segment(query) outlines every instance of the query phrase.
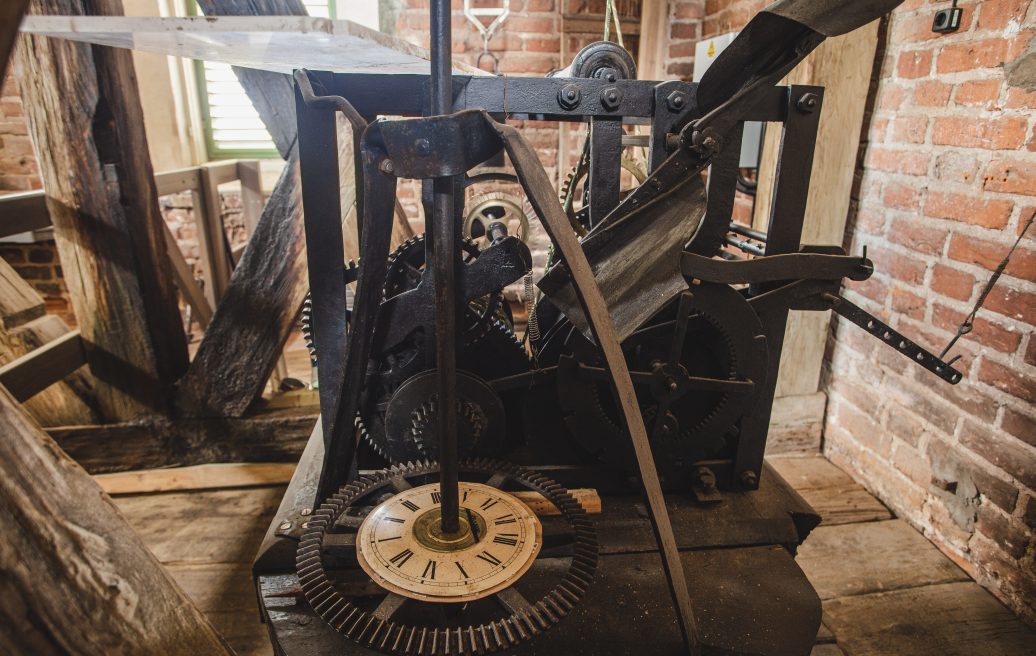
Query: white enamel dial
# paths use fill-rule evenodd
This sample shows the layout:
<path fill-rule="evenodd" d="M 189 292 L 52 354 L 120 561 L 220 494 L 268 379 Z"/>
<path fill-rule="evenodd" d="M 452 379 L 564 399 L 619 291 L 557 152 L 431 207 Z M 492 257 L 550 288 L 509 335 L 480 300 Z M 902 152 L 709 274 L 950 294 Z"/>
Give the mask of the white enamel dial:
<path fill-rule="evenodd" d="M 375 508 L 362 522 L 356 540 L 358 561 L 365 572 L 382 587 L 407 597 L 426 601 L 459 602 L 482 598 L 506 588 L 527 571 L 541 548 L 542 534 L 540 522 L 526 505 L 506 492 L 484 484 L 461 482 L 459 486 L 461 531 L 460 537 L 444 535 L 439 531 L 440 494 L 438 482 L 403 491 Z"/>

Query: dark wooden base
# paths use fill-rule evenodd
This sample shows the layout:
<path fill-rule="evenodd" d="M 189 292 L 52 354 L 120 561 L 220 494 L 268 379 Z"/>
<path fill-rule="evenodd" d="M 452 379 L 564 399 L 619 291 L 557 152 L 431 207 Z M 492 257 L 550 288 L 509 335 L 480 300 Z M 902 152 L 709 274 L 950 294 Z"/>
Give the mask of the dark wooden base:
<path fill-rule="evenodd" d="M 820 519 L 774 470 L 766 465 L 757 492 L 725 492 L 720 505 L 700 506 L 687 495 L 669 494 L 666 498 L 706 650 L 710 654 L 810 654 L 821 622 L 820 599 L 794 559 L 793 553 Z M 602 554 L 597 575 L 586 598 L 560 624 L 513 654 L 632 654 L 650 652 L 654 655 L 685 653 L 659 555 L 645 507 L 639 496 L 601 486 L 603 513 L 594 517 Z M 265 546 L 266 557 L 256 573 L 260 602 L 277 653 L 286 656 L 371 653 L 333 631 L 308 607 L 291 566 L 292 544 L 284 537 L 285 544 Z M 553 473 L 563 485 L 586 484 L 604 472 L 556 467 Z M 526 575 L 535 588 L 535 579 L 550 580 L 553 570 L 551 559 L 541 559 Z M 273 523 L 278 525 L 289 504 L 284 504 Z"/>

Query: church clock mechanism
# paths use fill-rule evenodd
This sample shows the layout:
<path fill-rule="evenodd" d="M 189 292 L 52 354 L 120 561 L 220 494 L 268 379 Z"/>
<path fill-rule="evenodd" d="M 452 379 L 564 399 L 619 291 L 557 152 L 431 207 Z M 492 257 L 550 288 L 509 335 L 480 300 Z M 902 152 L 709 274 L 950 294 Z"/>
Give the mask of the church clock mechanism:
<path fill-rule="evenodd" d="M 800 243 L 823 88 L 774 85 L 827 37 L 846 33 L 890 11 L 900 0 L 780 0 L 754 17 L 698 83 L 638 80 L 630 53 L 609 41 L 587 45 L 566 68 L 541 78 L 462 74 L 452 69 L 450 2 L 431 0 L 431 73 L 425 76 L 297 70 L 294 76 L 310 290 L 302 319 L 319 380 L 320 419 L 253 566 L 262 612 L 277 654 L 626 654 L 649 650 L 662 654 L 809 654 L 820 622 L 820 600 L 793 560 L 794 551 L 820 519 L 762 460 L 789 311 L 835 311 L 950 384 L 961 378 L 953 367 L 839 295 L 843 282 L 865 280 L 874 270 L 870 260 L 835 247 Z M 731 223 L 744 121 L 776 123 L 783 139 L 769 225 L 762 231 Z M 558 188 L 512 120 L 586 123 L 587 139 L 573 171 Z M 344 264 L 338 114 L 352 125 L 360 261 Z M 399 179 L 420 180 L 426 233 L 392 246 Z"/>

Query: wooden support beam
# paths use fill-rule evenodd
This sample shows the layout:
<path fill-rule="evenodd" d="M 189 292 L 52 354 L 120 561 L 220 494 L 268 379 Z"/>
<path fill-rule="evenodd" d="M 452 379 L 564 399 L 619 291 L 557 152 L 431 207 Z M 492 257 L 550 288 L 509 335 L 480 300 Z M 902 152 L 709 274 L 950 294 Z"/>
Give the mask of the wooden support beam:
<path fill-rule="evenodd" d="M 24 401 L 67 376 L 86 364 L 86 350 L 79 331 L 72 331 L 1 367 L 0 368 L 0 383 L 19 401 Z"/>
<path fill-rule="evenodd" d="M 240 182 L 243 220 L 248 237 L 253 235 L 257 227 L 264 203 L 262 187 L 262 178 L 259 160 L 237 161 L 237 176 Z"/>
<path fill-rule="evenodd" d="M 27 377 L 31 381 L 38 374 L 31 368 L 27 371 L 14 372 L 5 383 L 17 388 L 21 386 L 23 391 L 15 396 L 23 397 L 23 406 L 41 425 L 50 426 L 98 422 L 99 418 L 95 409 L 94 382 L 87 369 L 74 369 L 52 385 L 46 386 L 33 395 L 24 393 L 30 385 L 22 387 Z M 0 364 L 4 364 L 4 369 L 29 354 L 70 334 L 70 329 L 61 318 L 55 315 L 47 315 L 19 326 L 10 331 L 0 331 Z M 33 361 L 32 367 L 37 367 L 41 363 Z"/>
<path fill-rule="evenodd" d="M 180 251 L 177 242 L 167 224 L 164 230 L 166 244 L 166 250 L 173 268 L 176 284 L 186 301 L 191 307 L 193 311 L 193 317 L 203 329 L 207 327 L 212 318 L 213 310 L 205 293 L 198 285 L 194 277 L 193 272 Z"/>
<path fill-rule="evenodd" d="M 28 0 L 7 0 L 0 4 L 0 71 L 6 71 L 8 60 L 16 39 L 19 25 L 28 5 Z"/>
<path fill-rule="evenodd" d="M 187 373 L 177 385 L 176 408 L 182 417 L 241 417 L 262 391 L 289 335 L 308 289 L 308 283 L 297 158 L 294 154 L 298 129 L 295 121 L 293 84 L 290 76 L 235 68 L 242 84 L 274 139 L 275 144 L 288 162 L 269 198 L 249 243 L 231 277 L 230 283 Z M 204 13 L 222 15 L 305 14 L 304 6 L 297 0 L 256 0 L 246 3 L 235 0 L 201 0 L 200 5 Z M 396 224 L 395 235 L 410 233 L 409 225 Z M 347 186 L 342 190 L 351 199 L 356 198 L 354 189 Z"/>
<path fill-rule="evenodd" d="M 584 14 L 569 14 L 563 15 L 563 24 L 562 31 L 567 34 L 602 34 L 606 16 L 602 14 Z M 641 31 L 641 24 L 639 19 L 628 17 L 620 17 L 620 23 L 624 37 L 639 35 Z M 614 33 L 614 25 L 611 29 Z"/>
<path fill-rule="evenodd" d="M 665 80 L 665 65 L 670 26 L 669 19 L 669 2 L 665 0 L 641 0 L 641 15 L 639 29 L 640 38 L 638 42 L 637 65 L 638 78 L 644 80 Z"/>
<path fill-rule="evenodd" d="M 44 299 L 6 262 L 0 259 L 0 365 L 8 365 L 48 343 L 69 333 L 70 329 L 60 317 L 46 314 Z M 34 395 L 18 396 L 35 419 L 43 425 L 59 425 L 74 422 L 90 422 L 99 420 L 93 408 L 94 400 L 92 385 L 86 372 L 80 372 Z"/>
<path fill-rule="evenodd" d="M 788 76 L 784 82 L 794 84 L 811 84 L 825 87 L 803 230 L 802 243 L 841 245 L 843 240 L 866 100 L 878 38 L 878 20 L 848 34 L 828 39 Z M 813 395 L 817 392 L 830 319 L 829 312 L 792 311 L 789 316 L 776 391 L 777 396 Z M 764 143 L 753 221 L 754 228 L 766 230 L 773 198 L 773 179 L 780 148 L 780 129 L 768 129 Z"/>
<path fill-rule="evenodd" d="M 151 418 L 145 421 L 102 425 L 53 427 L 47 430 L 64 451 L 93 474 L 135 470 L 185 466 L 223 462 L 297 462 L 312 431 L 316 416 L 315 408 L 297 410 L 276 412 L 243 418 L 220 418 L 170 421 L 164 418 Z"/>
<path fill-rule="evenodd" d="M 45 303 L 38 293 L 4 260 L 0 266 L 0 330 L 9 331 L 28 322 L 46 315 Z"/>
<path fill-rule="evenodd" d="M 52 225 L 44 191 L 33 191 L 6 195 L 0 197 L 0 210 L 4 219 L 0 223 L 0 237 L 6 237 L 32 231 L 46 229 Z"/>
<path fill-rule="evenodd" d="M 177 586 L 106 495 L 81 467 L 64 454 L 6 391 L 0 390 L 0 516 L 0 572 L 0 651 L 11 654 L 58 655 L 96 655 L 116 653 L 231 656 L 232 651 L 199 610 Z"/>
<path fill-rule="evenodd" d="M 162 222 L 130 51 L 23 34 L 15 55 L 15 69 L 39 163 L 63 270 L 82 335 L 92 345 L 87 356 L 97 383 L 98 404 L 105 419 L 123 420 L 167 409 L 166 391 L 187 367 L 187 350 L 165 245 Z M 103 0 L 32 0 L 32 14 L 107 14 L 121 10 L 120 3 Z"/>

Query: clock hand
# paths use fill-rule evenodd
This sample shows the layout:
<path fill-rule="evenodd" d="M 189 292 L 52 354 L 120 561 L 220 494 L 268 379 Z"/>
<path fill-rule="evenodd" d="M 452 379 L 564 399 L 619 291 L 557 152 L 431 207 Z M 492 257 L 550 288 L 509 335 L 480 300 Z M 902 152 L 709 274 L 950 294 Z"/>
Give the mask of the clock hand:
<path fill-rule="evenodd" d="M 474 539 L 475 543 L 478 543 L 480 539 L 480 536 L 478 532 L 478 526 L 473 514 L 471 510 L 465 507 L 465 510 Z"/>

